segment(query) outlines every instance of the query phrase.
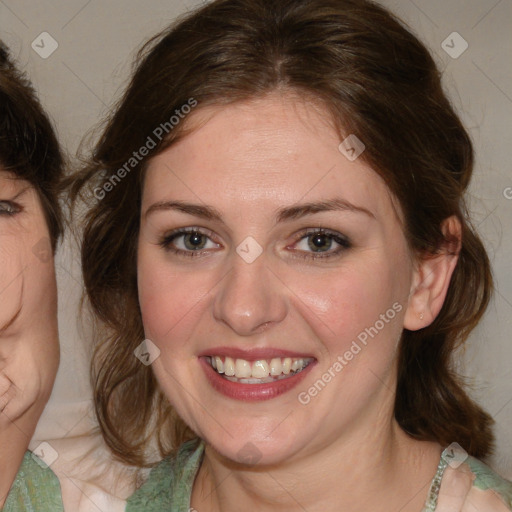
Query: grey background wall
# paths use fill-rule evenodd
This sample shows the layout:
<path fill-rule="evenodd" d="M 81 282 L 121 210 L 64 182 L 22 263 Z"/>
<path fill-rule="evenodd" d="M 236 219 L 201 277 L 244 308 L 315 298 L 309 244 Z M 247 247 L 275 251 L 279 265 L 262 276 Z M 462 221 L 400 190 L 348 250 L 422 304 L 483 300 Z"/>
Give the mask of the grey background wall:
<path fill-rule="evenodd" d="M 509 156 L 512 110 L 512 1 L 505 0 L 380 0 L 401 16 L 431 49 L 444 74 L 445 86 L 474 139 L 477 157 L 476 170 L 470 193 L 470 203 L 476 226 L 481 231 L 493 263 L 497 288 L 495 298 L 483 322 L 473 333 L 465 350 L 457 360 L 474 387 L 474 395 L 496 419 L 497 449 L 491 464 L 512 479 L 512 344 L 510 334 L 512 327 L 512 172 Z M 35 2 L 31 0 L 0 0 L 0 36 L 11 48 L 21 67 L 28 72 L 44 105 L 53 119 L 63 145 L 72 156 L 84 134 L 104 116 L 125 85 L 135 51 L 147 38 L 166 26 L 178 15 L 193 7 L 197 2 L 181 0 L 51 0 Z M 90 407 L 87 361 L 88 357 L 87 332 L 77 326 L 77 309 L 81 288 L 81 278 L 76 250 L 69 237 L 59 251 L 57 264 L 59 288 L 62 361 L 53 395 L 36 433 L 35 440 L 74 435 L 88 414 Z"/>

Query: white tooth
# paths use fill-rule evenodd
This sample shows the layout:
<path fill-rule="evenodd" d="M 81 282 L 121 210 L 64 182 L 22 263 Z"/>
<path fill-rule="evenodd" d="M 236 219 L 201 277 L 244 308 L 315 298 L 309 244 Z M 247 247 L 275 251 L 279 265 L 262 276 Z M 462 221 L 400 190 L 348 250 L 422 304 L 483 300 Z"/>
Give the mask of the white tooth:
<path fill-rule="evenodd" d="M 280 358 L 273 358 L 270 363 L 270 374 L 273 376 L 277 376 L 281 374 L 283 370 L 283 366 Z"/>
<path fill-rule="evenodd" d="M 224 373 L 224 365 L 222 359 L 218 356 L 215 357 L 215 362 L 216 368 L 218 373 Z"/>
<path fill-rule="evenodd" d="M 224 363 L 224 369 L 225 375 L 230 376 L 234 376 L 235 374 L 235 364 L 233 359 L 229 357 L 226 357 Z"/>
<path fill-rule="evenodd" d="M 259 379 L 270 376 L 269 375 L 269 366 L 266 360 L 258 360 L 253 363 L 252 368 L 252 377 L 255 378 Z"/>
<path fill-rule="evenodd" d="M 295 372 L 296 371 L 299 369 L 299 361 L 301 360 L 295 359 L 294 359 L 292 364 L 291 366 L 291 370 Z"/>
<path fill-rule="evenodd" d="M 212 367 L 215 369 L 217 368 L 216 361 L 215 357 L 211 357 L 210 359 Z"/>
<path fill-rule="evenodd" d="M 251 365 L 248 361 L 241 359 L 236 359 L 235 366 L 235 376 L 238 378 L 247 378 L 251 376 Z"/>
<path fill-rule="evenodd" d="M 292 362 L 291 358 L 286 358 L 283 360 L 282 367 L 282 373 L 284 373 L 286 375 L 290 373 Z"/>

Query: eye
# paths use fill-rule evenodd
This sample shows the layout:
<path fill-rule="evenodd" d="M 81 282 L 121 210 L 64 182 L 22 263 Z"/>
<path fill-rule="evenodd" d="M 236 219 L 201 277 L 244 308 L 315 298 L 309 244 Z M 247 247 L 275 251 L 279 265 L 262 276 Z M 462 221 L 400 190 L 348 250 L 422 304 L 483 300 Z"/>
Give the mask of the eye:
<path fill-rule="evenodd" d="M 211 233 L 206 233 L 197 228 L 183 228 L 166 235 L 158 244 L 165 249 L 179 255 L 189 256 L 192 257 L 201 255 L 203 251 L 219 248 L 219 245 L 211 240 Z"/>
<path fill-rule="evenodd" d="M 0 215 L 11 216 L 12 216 L 20 212 L 22 209 L 21 205 L 18 204 L 11 201 L 0 200 Z"/>
<path fill-rule="evenodd" d="M 310 229 L 305 232 L 300 233 L 298 241 L 295 245 L 293 251 L 299 251 L 295 256 L 307 259 L 327 258 L 337 256 L 352 246 L 348 238 L 341 234 L 320 228 Z"/>

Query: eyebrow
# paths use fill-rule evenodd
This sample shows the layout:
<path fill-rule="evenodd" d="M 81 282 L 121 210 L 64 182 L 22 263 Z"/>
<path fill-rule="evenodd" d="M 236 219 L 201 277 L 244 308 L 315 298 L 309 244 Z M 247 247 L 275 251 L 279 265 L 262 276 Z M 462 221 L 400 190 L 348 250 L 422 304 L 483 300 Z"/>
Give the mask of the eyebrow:
<path fill-rule="evenodd" d="M 0 192 L 0 201 L 15 201 L 17 200 L 29 190 L 33 187 L 30 183 L 29 185 L 28 185 L 22 189 L 12 197 L 5 198 L 2 196 L 2 192 Z"/>
<path fill-rule="evenodd" d="M 275 213 L 275 222 L 278 223 L 298 219 L 310 215 L 322 212 L 335 211 L 346 211 L 364 214 L 375 220 L 375 215 L 369 210 L 361 206 L 357 206 L 346 200 L 341 198 L 334 198 L 328 200 L 306 203 L 278 209 Z M 174 210 L 198 217 L 208 220 L 224 223 L 221 213 L 215 208 L 211 206 L 189 203 L 182 201 L 163 201 L 152 204 L 145 212 L 145 217 L 157 211 L 165 211 Z"/>

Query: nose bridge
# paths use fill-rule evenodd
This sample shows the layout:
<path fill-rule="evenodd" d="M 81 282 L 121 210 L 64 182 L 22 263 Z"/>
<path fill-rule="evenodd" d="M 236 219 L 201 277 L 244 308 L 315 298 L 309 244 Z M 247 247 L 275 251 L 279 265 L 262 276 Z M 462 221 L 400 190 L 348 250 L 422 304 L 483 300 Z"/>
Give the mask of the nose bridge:
<path fill-rule="evenodd" d="M 239 335 L 249 335 L 257 332 L 269 324 L 281 321 L 286 316 L 286 297 L 280 288 L 280 284 L 268 266 L 267 258 L 263 254 L 250 264 L 237 254 L 233 254 L 231 269 L 221 283 L 214 301 L 214 318 L 226 324 Z"/>

